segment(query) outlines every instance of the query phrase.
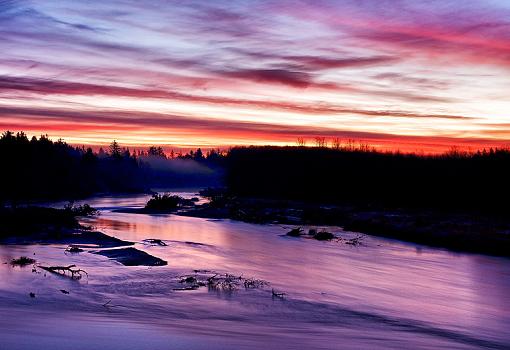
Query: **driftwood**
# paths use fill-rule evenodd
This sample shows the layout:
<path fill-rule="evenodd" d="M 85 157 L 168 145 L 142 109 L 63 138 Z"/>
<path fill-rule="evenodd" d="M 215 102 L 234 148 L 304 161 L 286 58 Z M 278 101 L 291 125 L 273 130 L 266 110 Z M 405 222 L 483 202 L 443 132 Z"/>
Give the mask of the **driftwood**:
<path fill-rule="evenodd" d="M 127 307 L 123 305 L 116 305 L 112 304 L 112 300 L 111 299 L 109 300 L 103 304 L 101 305 L 104 307 L 109 310 L 112 308 L 117 307 Z"/>
<path fill-rule="evenodd" d="M 353 238 L 347 238 L 337 237 L 336 240 L 338 242 L 342 242 L 345 244 L 353 246 L 359 246 L 363 245 L 363 239 L 366 237 L 363 235 L 359 235 Z"/>
<path fill-rule="evenodd" d="M 354 238 L 345 240 L 345 244 L 351 245 L 354 246 L 358 246 L 362 244 L 362 239 L 363 241 L 364 236 L 361 235 Z"/>
<path fill-rule="evenodd" d="M 48 272 L 64 276 L 68 276 L 76 280 L 81 279 L 84 275 L 88 276 L 88 273 L 84 270 L 78 268 L 77 269 L 75 264 L 67 266 L 48 266 L 50 267 L 38 265 L 38 267 Z"/>
<path fill-rule="evenodd" d="M 264 287 L 265 286 L 270 284 L 267 281 L 251 278 L 247 279 L 245 279 L 243 283 L 245 288 L 248 289 L 252 289 Z"/>
<path fill-rule="evenodd" d="M 190 276 L 192 275 L 188 276 L 181 276 L 179 283 L 184 284 L 184 286 L 183 287 L 175 288 L 172 290 L 179 291 L 185 291 L 196 290 L 200 288 L 201 287 L 206 286 L 206 283 L 203 281 L 199 281 L 196 276 Z"/>
<path fill-rule="evenodd" d="M 212 289 L 219 289 L 227 291 L 232 291 L 238 289 L 238 287 L 243 280 L 243 276 L 235 276 L 230 274 L 220 275 L 216 274 L 213 276 L 208 278 L 208 286 Z"/>
<path fill-rule="evenodd" d="M 142 241 L 144 242 L 144 243 L 152 245 L 167 246 L 167 243 L 160 239 L 146 239 Z"/>
<path fill-rule="evenodd" d="M 226 273 L 227 274 L 220 274 L 205 270 L 195 270 L 195 274 L 189 275 L 179 276 L 179 283 L 183 284 L 183 287 L 173 289 L 177 291 L 195 290 L 207 286 L 210 290 L 233 291 L 237 290 L 242 287 L 249 289 L 261 288 L 270 284 L 266 281 L 253 278 L 244 278 L 242 275 L 238 276 Z M 196 273 L 199 272 L 205 271 L 202 274 Z"/>

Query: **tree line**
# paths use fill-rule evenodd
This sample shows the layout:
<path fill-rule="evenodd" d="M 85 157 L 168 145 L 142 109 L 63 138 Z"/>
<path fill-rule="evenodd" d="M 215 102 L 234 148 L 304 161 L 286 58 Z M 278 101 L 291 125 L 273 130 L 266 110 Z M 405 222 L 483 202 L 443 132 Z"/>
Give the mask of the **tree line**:
<path fill-rule="evenodd" d="M 421 155 L 396 152 L 381 152 L 368 147 L 346 145 L 341 147 L 235 147 L 226 152 L 211 150 L 204 152 L 200 149 L 167 154 L 161 146 L 152 146 L 145 150 L 132 151 L 114 141 L 106 149 L 100 148 L 97 152 L 90 148 L 70 146 L 62 140 L 52 141 L 46 136 L 28 138 L 24 132 L 13 133 L 8 130 L 0 136 L 0 200 L 50 199 L 82 197 L 98 193 L 140 192 L 147 191 L 152 187 L 193 186 L 209 186 L 224 182 L 233 195 L 285 198 L 311 201 L 361 203 L 371 205 L 442 208 L 463 210 L 467 208 L 504 212 L 510 208 L 507 199 L 510 195 L 510 151 L 504 148 L 465 152 L 455 149 L 440 155 Z"/>
<path fill-rule="evenodd" d="M 146 151 L 131 151 L 127 148 L 120 145 L 117 141 L 113 141 L 107 149 L 100 148 L 96 153 L 91 147 L 74 147 L 61 140 L 53 141 L 46 135 L 30 138 L 23 132 L 14 133 L 6 130 L 0 137 L 0 157 L 2 165 L 0 172 L 0 200 L 51 199 L 83 197 L 98 193 L 142 192 L 147 191 L 153 184 L 153 180 L 157 177 L 160 185 L 173 185 L 162 180 L 150 163 L 148 157 L 159 157 L 166 160 L 167 156 L 161 147 L 153 146 Z M 220 163 L 223 157 L 221 153 L 210 151 L 205 155 L 200 150 L 175 155 L 175 158 L 192 160 L 206 165 Z M 174 175 L 169 181 L 177 179 Z"/>
<path fill-rule="evenodd" d="M 235 147 L 229 152 L 226 183 L 232 195 L 294 199 L 298 200 L 341 203 L 356 203 L 369 206 L 416 207 L 455 210 L 464 210 L 469 209 L 505 213 L 510 209 L 510 151 L 504 148 L 482 150 L 475 152 L 462 152 L 455 149 L 442 155 L 422 155 L 393 152 L 381 152 L 369 148 L 345 149 L 310 147 Z"/>

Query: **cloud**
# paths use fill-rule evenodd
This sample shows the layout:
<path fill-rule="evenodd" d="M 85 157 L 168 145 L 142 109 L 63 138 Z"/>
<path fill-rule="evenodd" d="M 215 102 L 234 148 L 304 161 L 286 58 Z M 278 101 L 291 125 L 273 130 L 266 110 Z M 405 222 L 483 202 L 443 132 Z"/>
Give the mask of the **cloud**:
<path fill-rule="evenodd" d="M 331 128 L 307 126 L 285 125 L 274 123 L 263 123 L 217 119 L 209 119 L 170 114 L 143 112 L 115 111 L 107 110 L 81 111 L 58 109 L 28 108 L 18 107 L 0 107 L 0 114 L 6 118 L 16 117 L 34 121 L 59 121 L 72 120 L 77 129 L 83 124 L 94 124 L 99 128 L 103 125 L 109 126 L 113 125 L 170 129 L 180 129 L 194 131 L 198 130 L 210 132 L 237 133 L 247 133 L 256 134 L 260 136 L 276 134 L 298 136 L 312 136 L 323 135 L 364 138 L 369 136 L 373 138 L 375 134 L 381 138 L 390 137 L 383 133 L 379 134 L 359 131 L 342 131 Z"/>
<path fill-rule="evenodd" d="M 438 90 L 444 90 L 450 87 L 452 84 L 444 79 L 434 79 L 423 77 L 415 77 L 408 75 L 394 72 L 390 73 L 381 73 L 373 76 L 374 79 L 387 81 L 398 84 L 412 86 L 423 89 Z"/>
<path fill-rule="evenodd" d="M 18 91 L 42 94 L 73 95 L 83 95 L 87 96 L 94 95 L 161 99 L 219 105 L 228 105 L 236 107 L 249 107 L 257 109 L 286 111 L 301 114 L 347 114 L 374 117 L 419 118 L 454 119 L 472 119 L 466 116 L 442 114 L 431 114 L 415 113 L 407 111 L 383 110 L 367 110 L 323 103 L 311 104 L 295 103 L 283 101 L 258 100 L 240 99 L 224 97 L 187 94 L 174 91 L 151 89 L 143 87 L 138 89 L 118 86 L 99 85 L 95 84 L 57 80 L 36 79 L 24 77 L 18 77 L 0 76 L 0 93 L 7 91 Z"/>
<path fill-rule="evenodd" d="M 504 73 L 510 66 L 510 6 L 502 1 L 433 0 L 424 2 L 403 0 L 335 1 L 331 0 L 211 2 L 202 1 L 178 2 L 156 1 L 144 3 L 128 0 L 76 2 L 26 1 L 0 1 L 0 47 L 3 55 L 0 64 L 0 92 L 4 109 L 11 105 L 50 105 L 56 107 L 46 114 L 36 115 L 30 111 L 25 115 L 11 111 L 9 122 L 25 122 L 27 129 L 34 120 L 50 121 L 48 128 L 67 127 L 78 121 L 82 131 L 100 123 L 102 130 L 135 134 L 140 126 L 147 125 L 148 133 L 159 128 L 193 134 L 198 131 L 207 140 L 206 130 L 220 130 L 221 126 L 196 114 L 190 117 L 146 114 L 143 107 L 147 99 L 184 102 L 179 106 L 222 106 L 221 122 L 230 135 L 251 135 L 253 143 L 271 140 L 273 127 L 287 137 L 298 129 L 291 124 L 302 124 L 303 133 L 317 131 L 310 116 L 327 117 L 336 130 L 364 117 L 369 131 L 381 127 L 381 134 L 392 134 L 396 130 L 429 135 L 465 135 L 466 139 L 485 137 L 482 131 L 471 130 L 475 122 L 497 121 L 510 106 L 501 92 L 507 84 Z M 240 124 L 237 119 L 252 111 L 251 120 L 265 111 L 264 121 L 281 111 L 291 120 L 288 130 L 276 123 Z M 109 110 L 89 112 L 93 107 L 81 96 L 93 96 Z M 130 110 L 114 116 L 110 111 L 127 108 L 122 99 L 108 98 L 114 96 L 129 99 Z M 501 125 L 488 132 L 494 135 L 506 133 Z M 173 130 L 166 120 L 170 120 L 178 126 Z M 3 113 L 1 117 L 5 126 L 8 115 Z M 85 111 L 65 109 L 72 105 Z M 189 114 L 197 113 L 198 108 L 190 108 Z M 358 124 L 358 132 L 365 130 L 365 126 Z"/>
<path fill-rule="evenodd" d="M 298 68 L 303 71 L 312 72 L 329 69 L 336 69 L 357 68 L 373 66 L 386 66 L 400 61 L 399 57 L 388 55 L 384 55 L 361 57 L 354 57 L 346 55 L 345 53 L 341 55 L 337 53 L 330 52 L 325 55 L 288 55 L 258 51 L 246 50 L 235 48 L 229 48 L 230 51 L 252 59 L 273 62 L 279 62 L 274 65 Z"/>
<path fill-rule="evenodd" d="M 145 135 L 155 135 L 161 137 L 168 135 L 183 135 L 187 138 L 199 138 L 214 136 L 216 141 L 221 140 L 233 140 L 260 139 L 267 140 L 268 144 L 276 142 L 287 142 L 294 143 L 298 137 L 303 137 L 312 142 L 315 137 L 340 138 L 344 140 L 352 139 L 385 148 L 406 150 L 410 151 L 423 150 L 434 152 L 441 152 L 454 145 L 466 147 L 480 148 L 491 146 L 503 146 L 508 142 L 504 139 L 475 137 L 469 138 L 446 136 L 399 135 L 381 132 L 368 132 L 327 128 L 323 127 L 287 125 L 268 123 L 247 122 L 219 120 L 209 120 L 201 118 L 192 118 L 185 116 L 154 113 L 134 113 L 122 111 L 80 111 L 28 108 L 8 108 L 0 107 L 0 115 L 6 116 L 0 120 L 0 129 L 21 130 L 32 132 L 54 133 L 59 134 L 80 131 L 86 134 L 92 132 L 107 140 L 115 138 L 121 139 L 130 133 L 145 130 Z M 44 121 L 44 128 L 40 129 L 41 121 Z"/>
<path fill-rule="evenodd" d="M 397 62 L 398 58 L 390 56 L 359 57 L 349 58 L 332 58 L 313 56 L 287 56 L 282 58 L 287 60 L 293 63 L 302 65 L 303 69 L 314 71 L 316 70 L 329 69 L 351 68 L 384 65 Z"/>
<path fill-rule="evenodd" d="M 312 77 L 310 74 L 304 72 L 280 69 L 244 69 L 240 70 L 233 70 L 220 72 L 220 75 L 228 77 L 264 83 L 276 83 L 296 88 L 307 88 L 314 84 Z"/>

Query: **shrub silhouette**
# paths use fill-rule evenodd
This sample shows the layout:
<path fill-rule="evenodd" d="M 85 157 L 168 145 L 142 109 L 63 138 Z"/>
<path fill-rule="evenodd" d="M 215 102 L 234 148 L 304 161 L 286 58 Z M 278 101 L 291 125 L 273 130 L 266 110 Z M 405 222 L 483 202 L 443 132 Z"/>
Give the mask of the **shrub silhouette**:
<path fill-rule="evenodd" d="M 177 209 L 182 200 L 182 198 L 178 196 L 174 195 L 164 194 L 162 195 L 158 194 L 154 194 L 150 200 L 147 203 L 145 207 L 146 209 L 155 210 L 170 210 Z"/>

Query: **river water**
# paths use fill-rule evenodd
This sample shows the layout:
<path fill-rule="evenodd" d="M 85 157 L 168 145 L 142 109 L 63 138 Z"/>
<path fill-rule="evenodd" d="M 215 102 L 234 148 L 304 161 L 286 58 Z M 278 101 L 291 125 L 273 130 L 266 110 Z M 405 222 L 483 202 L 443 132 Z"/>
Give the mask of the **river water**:
<path fill-rule="evenodd" d="M 113 236 L 136 243 L 135 247 L 169 262 L 166 267 L 127 267 L 105 257 L 87 252 L 76 254 L 65 254 L 65 245 L 0 246 L 0 350 L 35 349 L 260 349 L 477 349 L 481 348 L 510 349 L 510 259 L 456 253 L 364 235 L 361 246 L 347 245 L 344 241 L 320 242 L 309 239 L 285 237 L 289 227 L 274 225 L 258 225 L 226 220 L 212 220 L 172 215 L 152 215 L 117 213 L 114 209 L 142 207 L 149 197 L 141 195 L 89 198 L 88 203 L 102 211 L 100 216 L 85 219 L 84 223 Z M 262 279 L 271 283 L 264 288 L 232 291 L 210 290 L 206 287 L 193 291 L 177 291 L 173 288 L 181 275 L 193 274 L 193 270 L 206 270 Z M 39 263 L 58 265 L 75 264 L 89 273 L 79 281 L 32 270 L 31 266 L 23 268 L 10 266 L 7 262 L 22 255 L 35 257 Z M 348 239 L 359 235 L 336 227 L 327 227 L 338 236 Z M 147 238 L 163 239 L 168 246 L 153 246 L 142 243 Z M 272 290 L 285 294 L 284 298 L 273 297 Z M 194 192 L 179 192 L 191 198 Z"/>

